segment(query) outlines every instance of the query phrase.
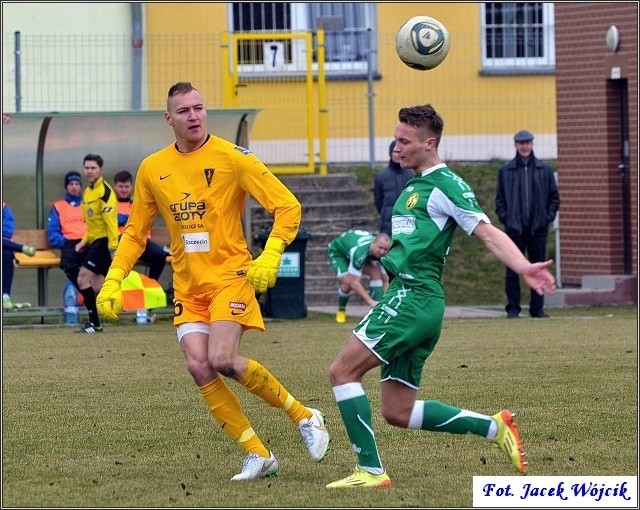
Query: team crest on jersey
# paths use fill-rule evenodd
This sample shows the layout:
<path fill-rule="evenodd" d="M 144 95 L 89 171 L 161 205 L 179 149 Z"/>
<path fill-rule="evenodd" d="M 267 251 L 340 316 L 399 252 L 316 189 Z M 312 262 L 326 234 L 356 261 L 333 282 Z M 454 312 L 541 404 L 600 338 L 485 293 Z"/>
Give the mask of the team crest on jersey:
<path fill-rule="evenodd" d="M 251 154 L 251 150 L 248 149 L 238 145 L 237 144 L 234 148 L 242 153 L 242 154 L 247 155 Z"/>
<path fill-rule="evenodd" d="M 415 192 L 411 194 L 411 195 L 406 202 L 406 208 L 409 210 L 413 208 L 417 203 L 419 198 L 419 193 Z"/>
<path fill-rule="evenodd" d="M 215 172 L 215 168 L 205 168 L 204 170 L 204 174 L 207 182 L 207 186 L 210 187 L 211 182 L 213 178 Z"/>

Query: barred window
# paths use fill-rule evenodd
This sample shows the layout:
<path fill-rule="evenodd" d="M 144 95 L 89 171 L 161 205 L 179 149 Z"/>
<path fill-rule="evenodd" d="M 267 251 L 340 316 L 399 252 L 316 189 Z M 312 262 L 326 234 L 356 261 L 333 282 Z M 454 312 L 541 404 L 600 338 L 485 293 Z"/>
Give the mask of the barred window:
<path fill-rule="evenodd" d="M 482 59 L 483 71 L 516 71 L 536 72 L 553 71 L 555 66 L 554 16 L 553 3 L 482 3 L 481 8 L 482 30 L 483 34 L 482 47 Z"/>
<path fill-rule="evenodd" d="M 369 52 L 376 56 L 377 35 L 376 30 L 376 7 L 374 3 L 345 3 L 333 2 L 311 3 L 267 2 L 263 3 L 245 2 L 235 2 L 230 5 L 233 32 L 275 32 L 290 31 L 315 32 L 319 27 L 325 30 L 326 74 L 354 74 L 366 76 Z M 238 47 L 239 62 L 241 72 L 250 72 L 255 69 L 254 64 L 262 64 L 265 58 L 272 58 L 272 55 L 265 55 L 263 41 L 240 41 Z M 305 72 L 305 56 L 303 52 L 303 46 L 295 41 L 284 42 L 284 71 Z M 315 69 L 317 43 L 314 38 L 314 51 L 313 60 Z"/>

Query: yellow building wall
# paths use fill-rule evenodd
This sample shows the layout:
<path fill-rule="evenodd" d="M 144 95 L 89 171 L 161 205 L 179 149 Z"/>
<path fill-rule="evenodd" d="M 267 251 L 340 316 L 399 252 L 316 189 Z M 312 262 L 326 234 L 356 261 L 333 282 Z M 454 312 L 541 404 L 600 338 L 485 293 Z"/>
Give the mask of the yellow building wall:
<path fill-rule="evenodd" d="M 480 155 L 481 150 L 491 143 L 506 149 L 502 156 L 513 153 L 512 134 L 524 128 L 534 132 L 544 157 L 555 156 L 555 75 L 549 74 L 482 76 L 480 3 L 377 3 L 378 67 L 374 86 L 374 130 L 377 160 L 388 160 L 387 146 L 393 134 L 399 108 L 416 104 L 431 103 L 443 117 L 450 147 L 444 146 L 444 157 L 469 160 L 477 152 L 479 159 L 496 156 L 498 149 Z M 192 81 L 203 93 L 209 107 L 223 107 L 223 71 L 220 43 L 222 35 L 227 29 L 227 3 L 146 3 L 146 59 L 150 82 L 167 83 L 165 90 L 149 90 L 150 108 L 164 108 L 167 87 L 178 80 Z M 238 90 L 239 106 L 262 109 L 251 131 L 253 140 L 279 140 L 302 144 L 305 109 L 297 101 L 304 101 L 303 84 L 292 81 L 274 84 L 251 83 Z M 352 139 L 354 147 L 367 143 L 370 132 L 366 80 L 327 81 L 327 132 L 337 150 L 349 150 L 348 146 L 337 148 L 340 140 Z M 451 38 L 451 47 L 445 62 L 431 71 L 416 71 L 404 65 L 395 54 L 395 36 L 398 29 L 406 20 L 415 15 L 426 15 L 439 19 L 447 28 Z M 189 33 L 207 47 L 204 56 L 194 48 L 166 45 L 168 36 Z M 181 57 L 181 64 L 170 70 L 154 64 L 173 52 Z M 154 46 L 155 40 L 164 42 Z"/>
<path fill-rule="evenodd" d="M 180 81 L 191 81 L 203 94 L 209 107 L 221 107 L 223 94 L 221 72 L 221 52 L 220 43 L 223 32 L 227 31 L 227 3 L 222 3 L 145 3 L 145 28 L 147 68 L 151 78 L 165 78 L 159 81 L 167 83 L 165 89 L 149 90 L 150 108 L 165 108 L 168 88 L 174 83 Z M 171 38 L 185 34 L 191 34 L 193 43 L 185 45 L 181 43 L 171 45 Z M 174 61 L 172 54 L 177 55 L 181 65 L 168 70 L 162 65 L 155 66 L 153 62 Z M 210 86 L 212 73 L 218 77 L 213 82 L 214 86 Z M 199 76 L 207 79 L 198 80 Z M 152 83 L 158 80 L 150 79 Z"/>
<path fill-rule="evenodd" d="M 382 3 L 378 4 L 378 31 L 386 43 L 379 45 L 381 81 L 376 84 L 376 94 L 394 96 L 393 82 L 383 78 L 397 73 L 410 79 L 417 73 L 422 87 L 406 90 L 396 99 L 406 105 L 419 104 L 427 100 L 436 106 L 441 103 L 448 105 L 445 117 L 448 126 L 447 131 L 459 134 L 514 133 L 522 128 L 522 119 L 528 119 L 527 129 L 535 133 L 555 133 L 555 75 L 481 76 L 481 12 L 479 3 Z M 445 61 L 435 69 L 426 72 L 416 71 L 406 67 L 397 57 L 394 44 L 396 31 L 407 19 L 419 15 L 426 15 L 438 19 L 447 27 L 452 44 Z M 439 80 L 446 80 L 446 84 L 438 86 Z"/>

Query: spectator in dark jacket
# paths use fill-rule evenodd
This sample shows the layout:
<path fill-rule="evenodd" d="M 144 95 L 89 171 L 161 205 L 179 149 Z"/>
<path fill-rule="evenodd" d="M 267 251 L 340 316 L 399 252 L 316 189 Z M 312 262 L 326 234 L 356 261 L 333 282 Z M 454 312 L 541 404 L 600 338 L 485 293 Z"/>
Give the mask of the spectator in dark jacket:
<path fill-rule="evenodd" d="M 524 254 L 526 252 L 530 263 L 546 261 L 546 249 L 549 224 L 553 222 L 559 207 L 559 193 L 552 169 L 542 161 L 536 158 L 533 151 L 533 143 L 534 135 L 523 129 L 514 136 L 516 156 L 500 168 L 498 174 L 495 205 L 495 211 L 507 234 Z M 521 290 L 518 274 L 507 268 L 505 280 L 505 290 L 507 298 L 506 312 L 508 318 L 518 318 L 521 310 L 520 303 Z M 544 310 L 544 296 L 532 290 L 530 295 L 529 314 L 536 319 L 549 317 Z"/>
<path fill-rule="evenodd" d="M 375 204 L 376 208 L 380 214 L 380 232 L 387 233 L 390 237 L 392 233 L 391 222 L 392 212 L 395 202 L 408 181 L 414 176 L 414 172 L 410 169 L 402 169 L 394 152 L 394 148 L 396 143 L 395 140 L 391 142 L 389 149 L 390 160 L 388 165 L 375 176 L 373 192 Z"/>

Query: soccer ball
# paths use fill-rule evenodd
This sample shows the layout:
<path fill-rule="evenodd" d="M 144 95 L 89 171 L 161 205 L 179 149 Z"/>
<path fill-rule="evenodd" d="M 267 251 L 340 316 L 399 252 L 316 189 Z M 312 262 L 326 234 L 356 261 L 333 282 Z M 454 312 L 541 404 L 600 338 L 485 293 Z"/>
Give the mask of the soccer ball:
<path fill-rule="evenodd" d="M 436 19 L 426 16 L 414 16 L 401 26 L 396 35 L 396 50 L 399 57 L 406 65 L 414 69 L 423 71 L 432 69 L 441 64 L 449 52 L 450 40 L 446 27 Z"/>

